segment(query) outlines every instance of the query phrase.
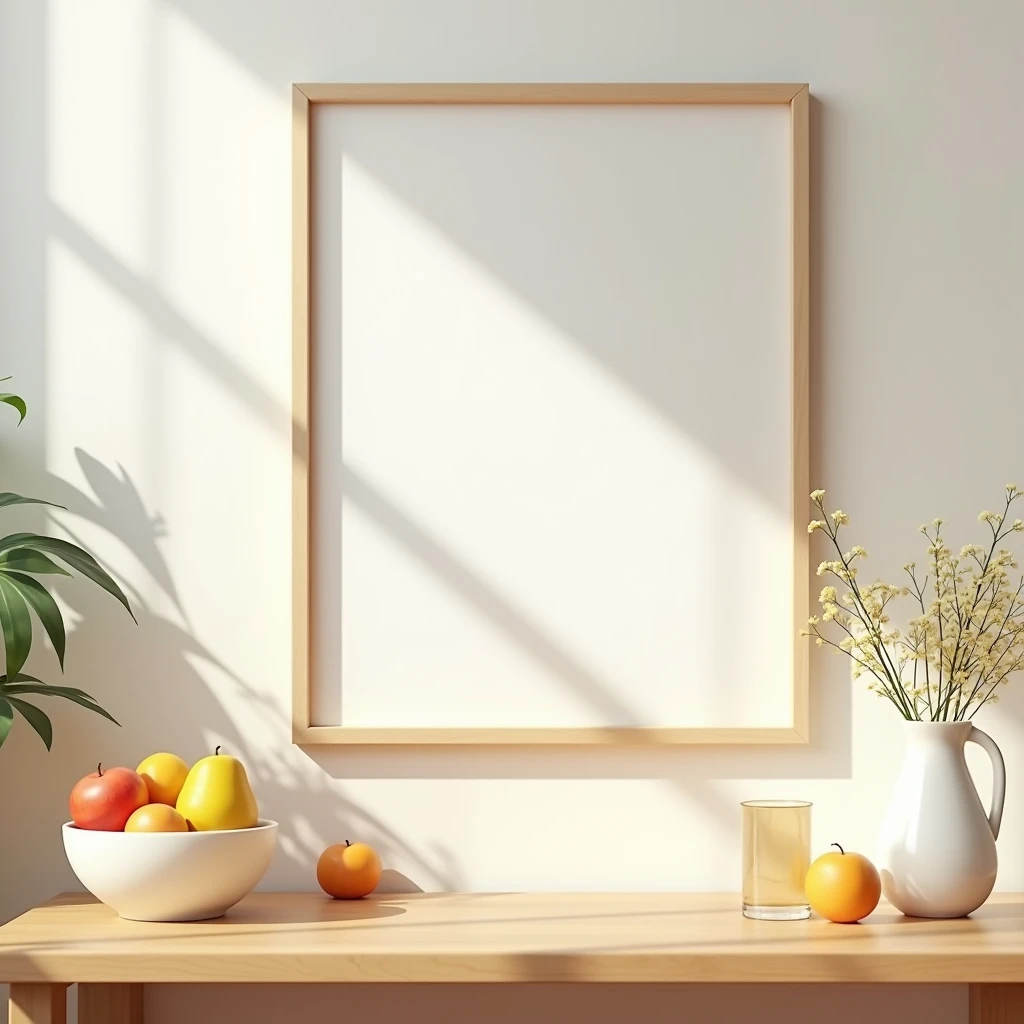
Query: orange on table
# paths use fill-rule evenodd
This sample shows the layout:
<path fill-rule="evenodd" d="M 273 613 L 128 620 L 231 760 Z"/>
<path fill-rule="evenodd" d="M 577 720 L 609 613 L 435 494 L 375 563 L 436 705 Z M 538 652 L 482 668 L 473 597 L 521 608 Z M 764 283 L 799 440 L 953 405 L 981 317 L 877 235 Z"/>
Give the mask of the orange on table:
<path fill-rule="evenodd" d="M 162 803 L 150 803 L 135 810 L 128 819 L 124 827 L 124 832 L 188 832 L 189 828 L 185 818 L 172 807 Z"/>
<path fill-rule="evenodd" d="M 342 899 L 357 899 L 372 893 L 381 878 L 381 862 L 376 852 L 367 844 L 358 842 L 353 844 L 346 840 L 345 844 L 335 844 L 325 849 L 318 860 L 316 872 L 319 885 L 330 897 Z"/>
<path fill-rule="evenodd" d="M 186 762 L 175 754 L 164 752 L 160 752 L 151 755 L 143 760 L 136 769 L 137 773 L 142 776 L 147 786 L 150 802 L 174 806 L 189 771 L 189 767 Z"/>
<path fill-rule="evenodd" d="M 805 893 L 812 910 L 824 918 L 837 923 L 854 923 L 868 916 L 878 904 L 881 893 L 880 877 L 874 865 L 865 857 L 857 853 L 847 852 L 837 843 L 832 843 L 840 852 L 827 852 L 816 859 L 808 869 L 805 880 Z"/>

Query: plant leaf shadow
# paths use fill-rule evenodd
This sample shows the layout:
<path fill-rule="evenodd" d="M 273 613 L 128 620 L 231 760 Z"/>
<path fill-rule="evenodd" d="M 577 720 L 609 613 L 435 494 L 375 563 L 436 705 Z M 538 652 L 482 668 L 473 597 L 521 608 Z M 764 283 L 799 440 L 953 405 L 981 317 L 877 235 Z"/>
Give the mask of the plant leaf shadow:
<path fill-rule="evenodd" d="M 37 829 L 56 829 L 63 818 L 64 795 L 76 778 L 98 759 L 134 765 L 153 750 L 172 749 L 189 761 L 204 755 L 216 741 L 237 752 L 249 770 L 264 815 L 282 823 L 278 852 L 262 886 L 294 887 L 296 877 L 307 878 L 306 889 L 315 885 L 312 867 L 323 848 L 352 834 L 372 843 L 384 859 L 414 866 L 424 887 L 459 888 L 461 872 L 453 852 L 442 846 L 425 855 L 365 808 L 351 800 L 289 742 L 290 727 L 271 694 L 260 691 L 231 670 L 200 638 L 189 623 L 168 562 L 159 548 L 169 529 L 161 516 L 149 510 L 129 471 L 121 466 L 116 474 L 86 452 L 77 452 L 92 494 L 49 474 L 41 486 L 67 506 L 70 514 L 58 513 L 62 531 L 75 540 L 74 516 L 113 533 L 139 561 L 156 591 L 171 600 L 172 615 L 159 614 L 137 586 L 120 579 L 139 621 L 133 627 L 115 602 L 97 599 L 81 581 L 60 577 L 52 586 L 74 615 L 75 627 L 68 636 L 67 680 L 88 690 L 123 724 L 121 729 L 78 708 L 52 707 L 56 746 L 52 754 L 63 767 L 39 797 L 41 810 L 23 824 L 29 836 Z M 30 660 L 36 673 L 46 680 L 57 670 L 53 653 L 37 643 Z M 417 883 L 394 870 L 386 880 L 397 888 L 412 889 Z M 110 650 L 118 649 L 117 672 L 110 672 Z M 68 877 L 65 864 L 54 874 Z"/>

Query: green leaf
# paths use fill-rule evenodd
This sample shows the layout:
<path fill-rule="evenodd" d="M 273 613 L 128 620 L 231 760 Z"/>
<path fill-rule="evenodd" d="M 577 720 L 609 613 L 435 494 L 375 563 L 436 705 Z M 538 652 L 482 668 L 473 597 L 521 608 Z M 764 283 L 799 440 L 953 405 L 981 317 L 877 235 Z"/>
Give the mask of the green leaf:
<path fill-rule="evenodd" d="M 26 542 L 35 539 L 38 535 L 28 532 L 21 532 L 8 535 L 0 539 L 0 553 L 8 551 L 12 548 L 24 546 Z"/>
<path fill-rule="evenodd" d="M 95 698 L 85 691 L 78 688 L 51 684 L 40 681 L 30 683 L 19 683 L 8 684 L 0 683 L 0 694 L 38 693 L 44 695 L 68 697 L 70 695 L 78 696 L 90 701 L 94 704 L 98 703 Z M 21 673 L 15 678 L 23 678 Z M 26 677 L 34 679 L 36 677 Z"/>
<path fill-rule="evenodd" d="M 4 698 L 0 696 L 0 746 L 1 748 L 8 735 L 13 724 L 13 709 L 8 701 Z"/>
<path fill-rule="evenodd" d="M 39 574 L 61 574 L 67 576 L 72 575 L 43 553 L 27 547 L 19 547 L 0 553 L 0 571 L 12 571 L 31 572 Z"/>
<path fill-rule="evenodd" d="M 19 672 L 14 675 L 14 683 L 29 682 L 43 683 L 37 677 L 24 673 Z M 8 676 L 5 674 L 0 674 L 0 690 L 7 684 Z"/>
<path fill-rule="evenodd" d="M 25 693 L 30 693 L 40 696 L 66 699 L 98 714 L 110 721 L 114 724 L 120 726 L 119 722 L 98 704 L 95 699 L 83 691 L 68 687 L 53 686 L 42 684 L 37 686 L 29 685 L 14 685 L 1 689 L 4 695 L 17 695 Z"/>
<path fill-rule="evenodd" d="M 0 403 L 4 403 L 9 405 L 16 409 L 20 414 L 18 425 L 23 421 L 27 413 L 27 406 L 23 399 L 18 395 L 7 393 L 0 393 Z"/>
<path fill-rule="evenodd" d="M 7 675 L 12 676 L 19 672 L 26 660 L 31 646 L 32 631 L 28 605 L 18 588 L 0 573 L 0 624 L 4 641 Z"/>
<path fill-rule="evenodd" d="M 117 599 L 131 615 L 133 621 L 137 621 L 124 594 L 116 583 L 99 564 L 94 557 L 75 544 L 62 540 L 29 533 L 16 533 L 0 539 L 0 553 L 18 547 L 28 547 L 53 554 L 88 578 Z"/>
<path fill-rule="evenodd" d="M 13 492 L 0 492 L 0 507 L 21 504 L 40 504 L 58 508 L 66 509 L 66 507 L 46 500 L 28 497 L 17 494 Z"/>
<path fill-rule="evenodd" d="M 105 717 L 116 725 L 120 726 L 119 722 L 115 719 L 99 705 L 95 698 L 85 691 L 78 688 L 48 684 L 27 673 L 16 673 L 13 683 L 7 683 L 7 675 L 0 675 L 0 695 L 11 694 L 31 693 L 44 696 L 60 697 L 74 702 Z"/>
<path fill-rule="evenodd" d="M 47 715 L 35 706 L 17 698 L 8 696 L 7 700 L 25 719 L 33 728 L 43 741 L 48 751 L 52 748 L 52 725 Z"/>
<path fill-rule="evenodd" d="M 66 639 L 65 628 L 58 605 L 46 589 L 36 579 L 19 572 L 5 572 L 6 578 L 15 585 L 40 620 L 52 643 L 63 672 Z"/>

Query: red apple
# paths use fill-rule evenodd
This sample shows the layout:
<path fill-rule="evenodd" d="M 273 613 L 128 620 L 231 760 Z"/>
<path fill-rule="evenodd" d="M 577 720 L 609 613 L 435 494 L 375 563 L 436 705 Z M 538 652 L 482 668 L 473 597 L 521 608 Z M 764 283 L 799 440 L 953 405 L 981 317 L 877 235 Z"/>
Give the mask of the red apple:
<path fill-rule="evenodd" d="M 149 802 L 148 788 L 141 775 L 125 767 L 116 767 L 104 769 L 98 764 L 97 771 L 84 777 L 76 783 L 71 792 L 69 803 L 72 820 L 77 827 L 90 830 L 122 831 L 127 820 L 135 810 Z"/>

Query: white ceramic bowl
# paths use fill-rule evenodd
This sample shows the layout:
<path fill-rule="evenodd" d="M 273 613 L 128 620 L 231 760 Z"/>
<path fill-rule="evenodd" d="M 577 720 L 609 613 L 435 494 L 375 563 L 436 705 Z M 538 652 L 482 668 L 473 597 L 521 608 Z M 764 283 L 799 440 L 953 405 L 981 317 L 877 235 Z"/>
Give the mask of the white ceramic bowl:
<path fill-rule="evenodd" d="M 276 843 L 278 822 L 261 819 L 256 827 L 245 829 L 175 833 L 116 832 L 80 829 L 69 822 L 62 826 L 64 846 L 71 867 L 87 890 L 126 919 L 145 921 L 193 921 L 221 916 L 254 888 L 270 865 Z"/>

